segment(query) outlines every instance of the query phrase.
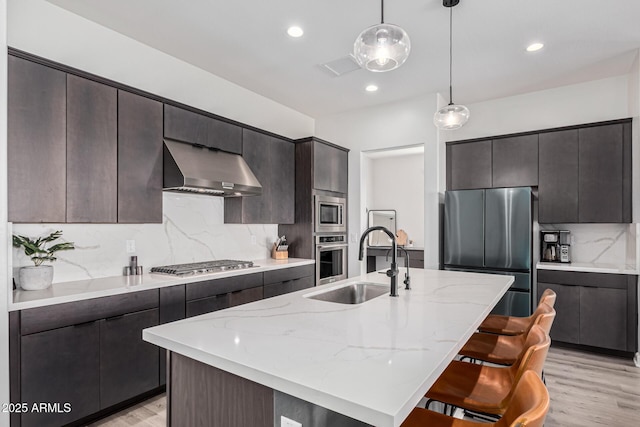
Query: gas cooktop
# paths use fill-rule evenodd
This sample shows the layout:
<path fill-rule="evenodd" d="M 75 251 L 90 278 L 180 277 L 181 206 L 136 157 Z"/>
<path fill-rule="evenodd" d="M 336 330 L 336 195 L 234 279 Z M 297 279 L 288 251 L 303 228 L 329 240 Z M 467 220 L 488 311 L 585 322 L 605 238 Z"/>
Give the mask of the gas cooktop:
<path fill-rule="evenodd" d="M 215 261 L 210 261 L 154 267 L 150 268 L 152 273 L 160 273 L 178 276 L 187 276 L 199 274 L 203 274 L 249 268 L 254 267 L 254 263 L 252 261 L 230 260 L 213 260 Z"/>

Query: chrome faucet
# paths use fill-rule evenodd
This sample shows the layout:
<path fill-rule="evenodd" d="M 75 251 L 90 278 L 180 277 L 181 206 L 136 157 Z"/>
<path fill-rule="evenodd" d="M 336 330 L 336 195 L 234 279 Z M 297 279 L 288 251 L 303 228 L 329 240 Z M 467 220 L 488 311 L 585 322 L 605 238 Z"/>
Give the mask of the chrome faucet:
<path fill-rule="evenodd" d="M 397 262 L 397 244 L 395 235 L 388 229 L 382 226 L 373 226 L 365 230 L 361 236 L 359 250 L 359 260 L 362 261 L 364 257 L 364 243 L 368 234 L 374 231 L 382 231 L 388 235 L 392 240 L 392 259 L 390 269 L 385 273 L 390 279 L 391 284 L 390 296 L 395 297 L 400 296 L 398 295 L 397 278 L 398 273 Z"/>
<path fill-rule="evenodd" d="M 409 254 L 407 250 L 403 247 L 402 246 L 398 246 L 397 250 L 403 251 L 405 255 L 406 271 L 405 275 L 405 279 L 403 282 L 405 285 L 405 290 L 409 290 L 411 289 L 410 285 L 409 266 Z M 389 249 L 386 254 L 386 258 L 385 258 L 388 262 L 389 251 L 390 253 L 391 249 Z"/>

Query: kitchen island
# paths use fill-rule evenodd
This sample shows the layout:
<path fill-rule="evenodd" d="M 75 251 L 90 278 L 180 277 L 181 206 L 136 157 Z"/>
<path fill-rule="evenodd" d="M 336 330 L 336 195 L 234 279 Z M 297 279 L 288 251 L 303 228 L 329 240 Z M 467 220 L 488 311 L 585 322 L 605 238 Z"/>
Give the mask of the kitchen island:
<path fill-rule="evenodd" d="M 365 426 L 392 427 L 399 426 L 514 281 L 513 277 L 472 273 L 411 269 L 412 290 L 400 289 L 400 297 L 392 298 L 386 293 L 363 303 L 350 305 L 317 300 L 308 297 L 357 282 L 373 282 L 389 288 L 389 278 L 376 272 L 335 283 L 301 291 L 143 330 L 143 339 L 168 350 L 168 426 L 197 426 L 281 426 L 281 415 L 299 422 L 304 426 Z"/>

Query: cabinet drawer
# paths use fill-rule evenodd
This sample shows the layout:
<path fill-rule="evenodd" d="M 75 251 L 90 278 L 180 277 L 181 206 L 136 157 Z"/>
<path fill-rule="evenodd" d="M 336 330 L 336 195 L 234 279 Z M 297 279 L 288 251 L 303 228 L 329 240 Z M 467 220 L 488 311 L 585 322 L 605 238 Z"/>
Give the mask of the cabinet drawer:
<path fill-rule="evenodd" d="M 100 409 L 104 409 L 159 387 L 159 347 L 142 340 L 142 330 L 159 324 L 159 310 L 156 308 L 100 321 Z"/>
<path fill-rule="evenodd" d="M 264 272 L 264 283 L 268 284 L 286 281 L 314 275 L 315 273 L 315 267 L 314 263 L 309 265 L 301 266 L 270 271 Z"/>
<path fill-rule="evenodd" d="M 299 291 L 297 290 L 307 289 L 315 286 L 315 276 L 308 276 L 306 277 L 293 280 L 292 292 Z"/>
<path fill-rule="evenodd" d="M 203 298 L 186 302 L 186 318 L 191 317 L 227 308 L 229 307 L 229 293 L 219 295 Z"/>
<path fill-rule="evenodd" d="M 628 281 L 630 277 L 637 277 L 621 274 L 594 273 L 586 272 L 578 272 L 551 270 L 537 270 L 537 277 L 539 282 L 543 282 L 570 285 L 577 285 L 591 287 L 598 287 L 609 288 L 626 289 Z"/>
<path fill-rule="evenodd" d="M 43 331 L 97 320 L 158 307 L 159 302 L 158 289 L 143 291 L 67 303 L 38 308 L 21 310 L 21 335 L 25 335 Z"/>
<path fill-rule="evenodd" d="M 189 301 L 246 289 L 262 286 L 263 282 L 263 273 L 253 273 L 244 275 L 204 281 L 186 285 L 186 300 Z"/>
<path fill-rule="evenodd" d="M 99 384 L 99 322 L 93 322 L 75 326 L 70 326 L 21 337 L 20 372 L 21 393 L 19 402 L 29 403 L 29 407 L 35 403 L 46 402 L 70 403 L 72 411 L 66 413 L 28 412 L 21 414 L 21 427 L 49 427 L 62 426 L 99 411 L 99 399 L 100 395 Z"/>
<path fill-rule="evenodd" d="M 229 307 L 232 307 L 256 301 L 263 299 L 263 287 L 254 287 L 256 288 L 246 289 L 241 291 L 237 291 L 229 294 Z"/>

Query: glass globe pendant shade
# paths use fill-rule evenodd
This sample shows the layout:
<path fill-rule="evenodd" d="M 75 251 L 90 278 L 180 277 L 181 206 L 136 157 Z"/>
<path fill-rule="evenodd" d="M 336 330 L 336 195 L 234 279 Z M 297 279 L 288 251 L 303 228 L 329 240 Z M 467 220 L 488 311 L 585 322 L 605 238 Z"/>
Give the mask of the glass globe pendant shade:
<path fill-rule="evenodd" d="M 401 27 L 391 24 L 382 23 L 367 28 L 361 32 L 354 44 L 354 55 L 359 65 L 368 70 L 374 72 L 384 72 L 394 70 L 403 64 L 407 59 L 409 55 L 411 47 L 409 38 L 407 34 Z"/>
<path fill-rule="evenodd" d="M 468 108 L 462 105 L 449 104 L 436 112 L 434 116 L 434 123 L 440 130 L 453 130 L 461 128 L 468 120 L 470 115 L 470 112 Z"/>

